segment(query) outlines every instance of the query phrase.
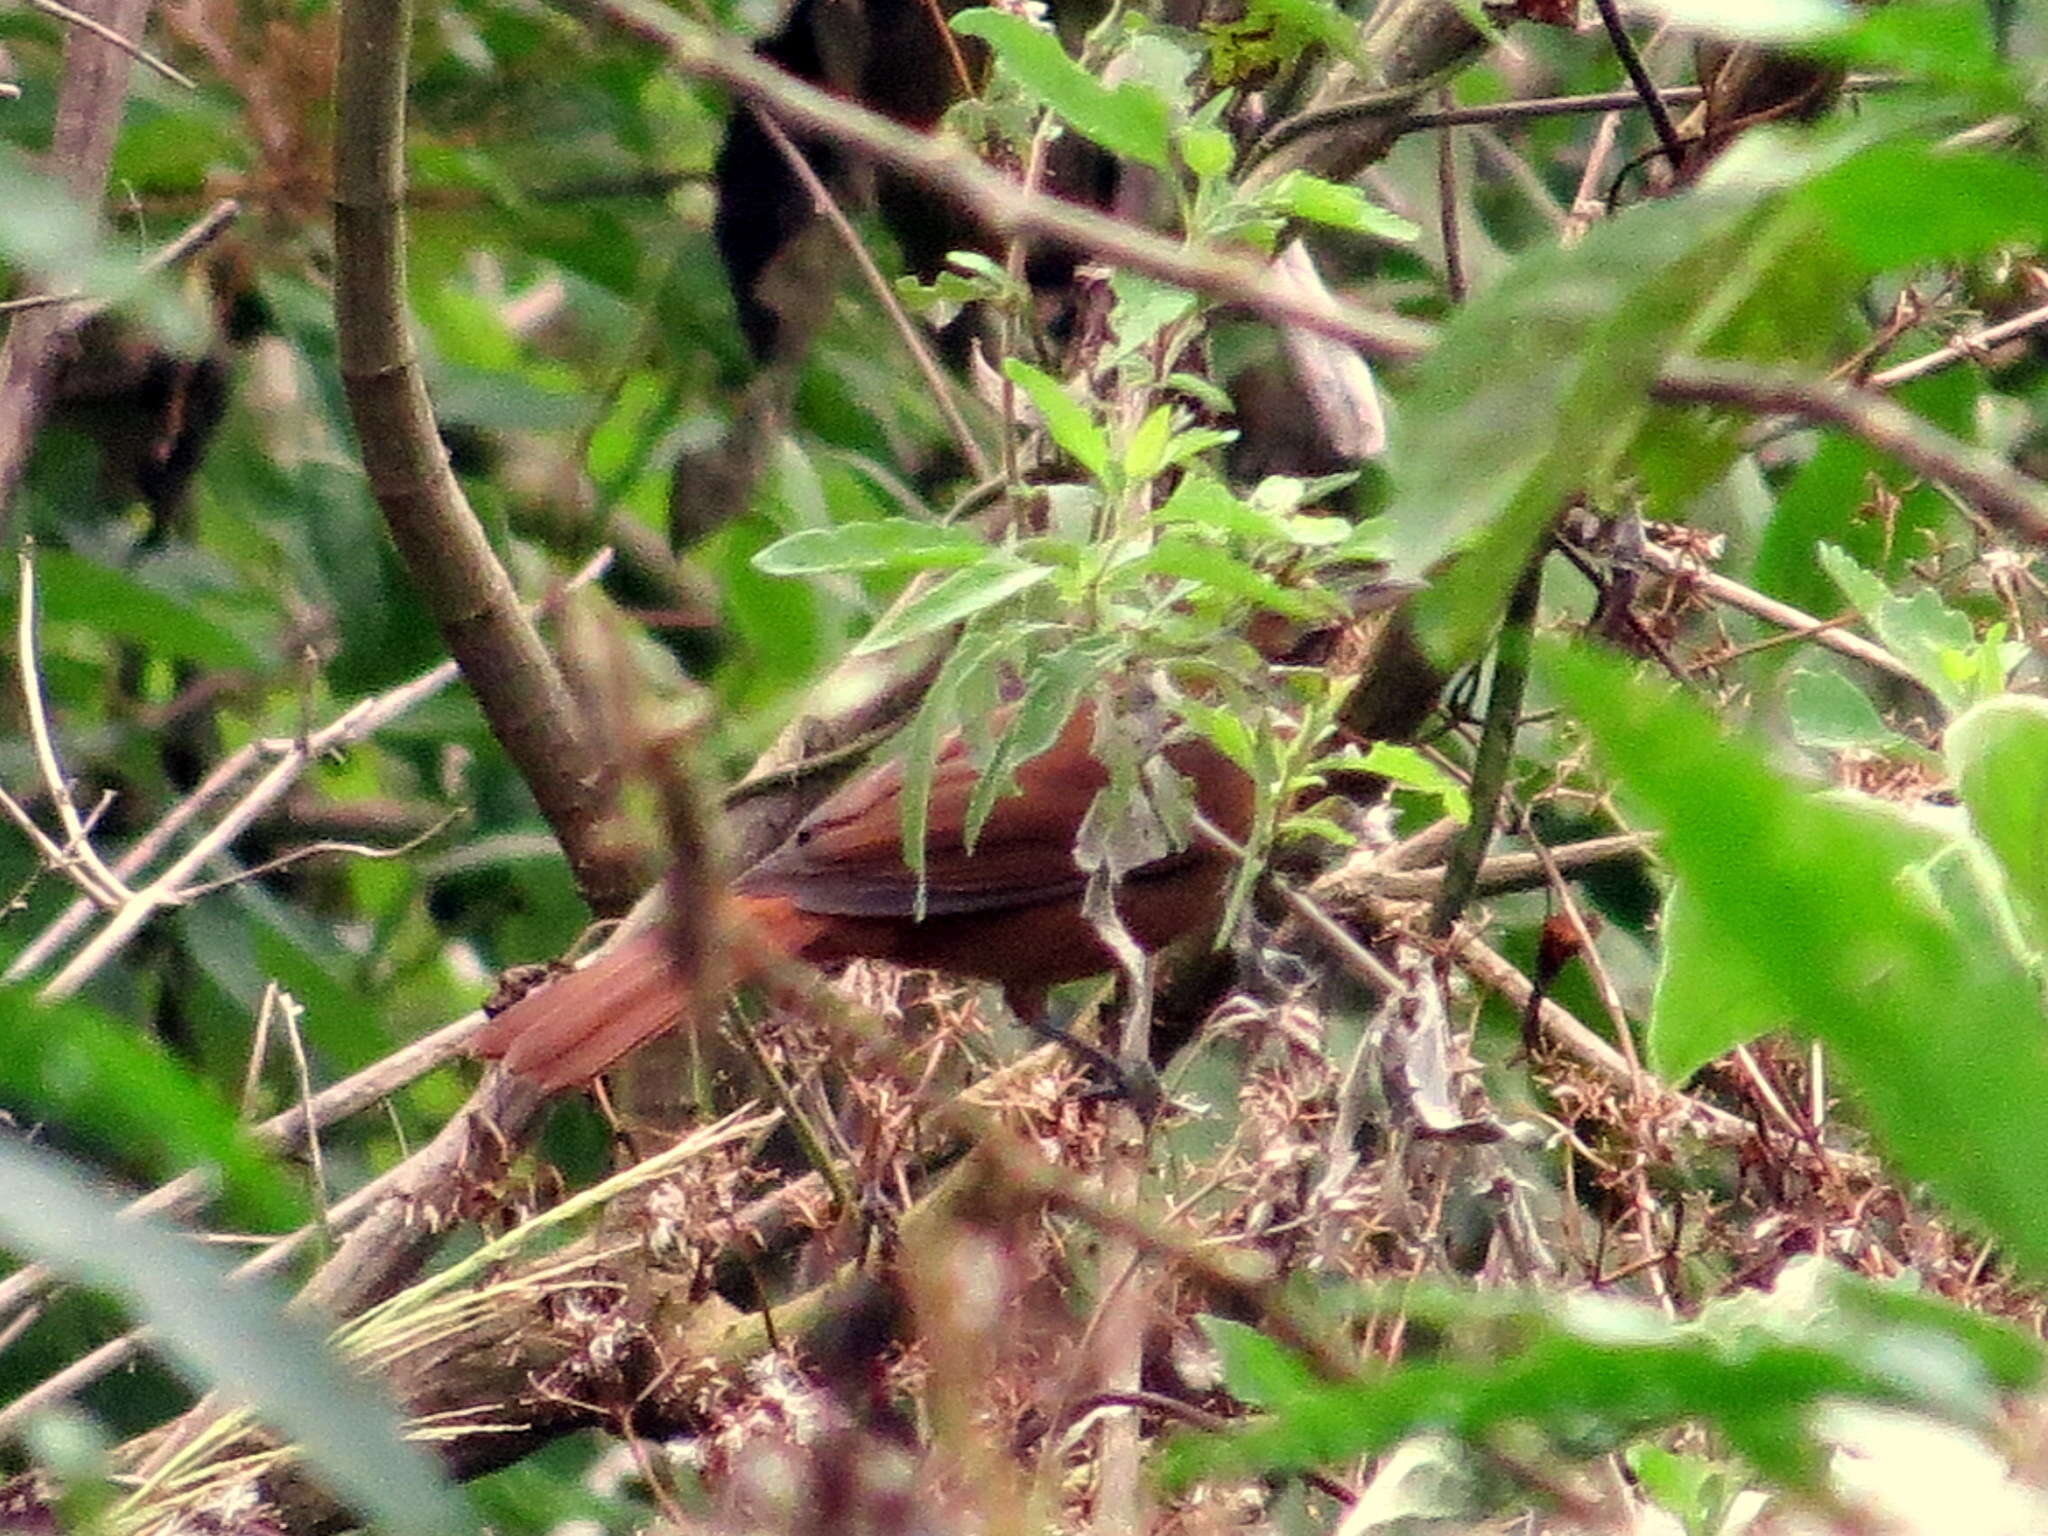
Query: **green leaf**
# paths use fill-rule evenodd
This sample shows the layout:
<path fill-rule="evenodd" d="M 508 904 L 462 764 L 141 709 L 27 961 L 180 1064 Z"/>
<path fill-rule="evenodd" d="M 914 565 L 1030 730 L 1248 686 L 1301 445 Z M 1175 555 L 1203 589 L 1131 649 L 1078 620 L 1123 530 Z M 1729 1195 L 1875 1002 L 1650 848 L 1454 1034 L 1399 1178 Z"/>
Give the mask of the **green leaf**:
<path fill-rule="evenodd" d="M 1053 568 L 997 556 L 947 577 L 882 620 L 851 651 L 854 656 L 874 654 L 946 628 L 1036 586 L 1054 575 Z"/>
<path fill-rule="evenodd" d="M 1333 183 L 1299 171 L 1286 173 L 1261 195 L 1261 204 L 1283 215 L 1399 243 L 1411 243 L 1419 237 L 1420 229 L 1410 221 L 1382 207 L 1354 187 Z"/>
<path fill-rule="evenodd" d="M 1316 1386 L 1318 1379 L 1299 1357 L 1247 1325 L 1213 1315 L 1198 1315 L 1196 1322 L 1219 1357 L 1225 1384 L 1235 1398 L 1255 1407 L 1276 1407 L 1296 1399 Z"/>
<path fill-rule="evenodd" d="M 1948 607 L 1931 588 L 1922 587 L 1909 598 L 1897 597 L 1839 548 L 1823 544 L 1817 551 L 1821 564 L 1890 652 L 1944 705 L 1952 710 L 1964 708 L 1975 696 L 1977 637 L 1968 617 Z"/>
<path fill-rule="evenodd" d="M 127 575 L 68 551 L 44 548 L 35 555 L 38 614 L 46 621 L 87 625 L 96 632 L 134 641 L 154 653 L 225 669 L 248 670 L 258 667 L 261 658 L 238 636 L 208 619 L 184 603 Z"/>
<path fill-rule="evenodd" d="M 1154 520 L 1162 526 L 1183 525 L 1211 529 L 1251 543 L 1291 541 L 1289 527 L 1284 517 L 1245 501 L 1207 473 L 1195 472 L 1183 477 L 1171 496 L 1155 511 Z"/>
<path fill-rule="evenodd" d="M 1165 1480 L 1175 1490 L 1200 1476 L 1295 1473 L 1386 1451 L 1419 1433 L 1444 1433 L 1483 1450 L 1508 1433 L 1581 1456 L 1657 1429 L 1703 1420 L 1764 1475 L 1792 1488 L 1816 1487 L 1827 1462 L 1812 1420 L 1831 1399 L 1901 1406 L 1950 1419 L 1987 1423 L 2002 1391 L 2041 1379 L 2040 1346 L 2009 1326 L 1988 1323 L 1956 1306 L 1863 1281 L 1811 1256 L 1789 1265 L 1772 1293 L 1741 1292 L 1709 1304 L 1694 1323 L 1674 1323 L 1645 1305 L 1587 1294 L 1461 1293 L 1429 1286 L 1366 1294 L 1368 1305 L 1427 1321 L 1449 1340 L 1431 1358 L 1349 1382 L 1324 1381 L 1276 1344 L 1245 1326 L 1202 1318 L 1232 1391 L 1268 1411 L 1228 1434 L 1178 1437 L 1166 1447 Z"/>
<path fill-rule="evenodd" d="M 1167 449 L 1172 435 L 1174 407 L 1162 404 L 1151 411 L 1133 435 L 1124 455 L 1124 474 L 1131 483 L 1141 485 L 1151 480 L 1165 466 Z"/>
<path fill-rule="evenodd" d="M 1977 704 L 1953 723 L 1945 734 L 1944 751 L 1961 797 L 1978 836 L 1991 848 L 2011 889 L 2026 908 L 2036 940 L 2048 935 L 2048 701 L 2031 695 L 2009 695 Z"/>
<path fill-rule="evenodd" d="M 1807 793 L 1771 773 L 1761 753 L 1696 704 L 1638 679 L 1610 657 L 1549 647 L 1546 671 L 1565 708 L 1585 723 L 1608 766 L 1664 835 L 1660 855 L 1687 887 L 1705 931 L 1795 1026 L 1830 1045 L 1903 1173 L 1930 1182 L 1959 1208 L 1986 1224 L 2030 1272 L 2048 1271 L 2048 1192 L 2034 1173 L 2048 1158 L 2048 1127 L 2038 1109 L 2048 1098 L 2048 1023 L 2034 979 L 2007 946 L 1978 941 L 1974 919 L 1958 925 L 1934 898 L 1923 868 L 1944 839 L 1878 802 L 1848 802 Z"/>
<path fill-rule="evenodd" d="M 275 1230 L 294 1228 L 306 1218 L 304 1200 L 211 1090 L 152 1041 L 79 1000 L 45 1004 L 23 987 L 0 988 L 0 1079 L 8 1105 L 40 1115 L 76 1134 L 95 1136 L 161 1181 L 193 1168 L 217 1174 L 230 1220 L 244 1227 Z"/>
<path fill-rule="evenodd" d="M 1354 762 L 1346 759 L 1345 766 L 1382 776 L 1403 787 L 1439 798 L 1446 814 L 1461 822 L 1470 822 L 1471 806 L 1465 788 L 1441 767 L 1412 747 L 1386 742 L 1376 742 Z"/>
<path fill-rule="evenodd" d="M 1059 648 L 1040 658 L 1027 674 L 1022 700 L 973 789 L 964 826 L 964 839 L 970 851 L 998 799 L 1017 792 L 1016 770 L 1053 747 L 1082 698 L 1127 647 L 1122 636 L 1095 636 Z"/>
<path fill-rule="evenodd" d="M 1704 1065 L 1739 1046 L 1785 1026 L 1791 1020 L 1788 1008 L 1758 975 L 1747 949 L 1724 942 L 1719 930 L 1703 921 L 1682 880 L 1672 887 L 1659 914 L 1659 967 L 1644 1050 L 1652 1070 L 1669 1083 L 1682 1084 Z"/>
<path fill-rule="evenodd" d="M 2008 244 L 2048 244 L 2048 171 L 2017 157 L 1941 147 L 1937 142 L 1913 139 L 1875 143 L 1804 181 L 1793 196 L 1796 203 L 1814 212 L 1834 243 L 1866 274 L 1986 254 Z"/>
<path fill-rule="evenodd" d="M 51 1155 L 11 1140 L 0 1140 L 0 1244 L 122 1299 L 197 1389 L 216 1389 L 296 1444 L 341 1499 L 387 1536 L 450 1536 L 477 1528 L 461 1497 L 422 1449 L 407 1442 L 396 1409 L 363 1378 L 339 1364 L 307 1317 L 286 1315 L 277 1299 L 259 1286 L 231 1282 L 226 1263 L 190 1240 L 147 1218 L 119 1218 L 115 1205 Z"/>
<path fill-rule="evenodd" d="M 1069 57 L 1054 34 L 1017 15 L 988 9 L 974 9 L 955 16 L 952 24 L 957 33 L 986 40 L 1002 65 L 1024 88 L 1081 134 L 1114 153 L 1163 171 L 1170 167 L 1169 142 L 1171 114 L 1167 104 L 1154 90 L 1131 82 L 1109 89 Z"/>
<path fill-rule="evenodd" d="M 897 753 L 903 784 L 901 820 L 903 861 L 918 877 L 916 917 L 923 920 L 926 894 L 925 881 L 930 796 L 941 746 L 947 732 L 969 714 L 978 715 L 984 725 L 995 708 L 1001 669 L 1017 644 L 1017 635 L 1001 626 L 968 629 L 944 660 L 912 722 L 902 733 Z"/>
<path fill-rule="evenodd" d="M 752 562 L 756 569 L 776 577 L 824 573 L 906 570 L 974 565 L 991 554 L 984 540 L 963 529 L 905 519 L 893 518 L 800 530 L 757 552 Z"/>
<path fill-rule="evenodd" d="M 1460 554 L 1416 601 L 1417 626 L 1439 661 L 1461 663 L 1479 650 L 1538 538 L 1568 498 L 1610 476 L 1645 415 L 1648 387 L 1664 357 L 1694 332 L 1704 333 L 1761 278 L 1735 262 L 1751 223 L 1747 198 L 1723 202 L 1696 196 L 1684 205 L 1634 209 L 1627 218 L 1605 222 L 1573 250 L 1547 250 L 1518 260 L 1515 271 L 1454 312 L 1437 347 L 1417 367 L 1402 409 L 1404 451 L 1391 458 L 1396 483 L 1384 534 L 1396 577 L 1419 580 L 1454 550 Z"/>
<path fill-rule="evenodd" d="M 1212 591 L 1293 618 L 1305 620 L 1331 616 L 1340 610 L 1327 592 L 1286 587 L 1223 548 L 1192 536 L 1169 532 L 1126 569 L 1159 574 L 1192 581 Z"/>
<path fill-rule="evenodd" d="M 1179 143 L 1182 159 L 1195 175 L 1206 180 L 1217 178 L 1227 174 L 1234 160 L 1234 146 L 1229 134 L 1218 128 L 1203 126 L 1184 129 L 1180 134 Z"/>
<path fill-rule="evenodd" d="M 1857 748 L 1884 750 L 1901 745 L 1900 734 L 1882 719 L 1867 694 L 1841 672 L 1801 668 L 1792 673 L 1785 684 L 1785 705 L 1792 734 L 1803 745 L 1830 750 Z"/>
<path fill-rule="evenodd" d="M 1054 378 L 1014 357 L 1005 361 L 1004 372 L 1011 381 L 1023 389 L 1043 419 L 1054 441 L 1098 481 L 1106 479 L 1111 459 L 1108 440 L 1086 407 L 1076 401 Z"/>

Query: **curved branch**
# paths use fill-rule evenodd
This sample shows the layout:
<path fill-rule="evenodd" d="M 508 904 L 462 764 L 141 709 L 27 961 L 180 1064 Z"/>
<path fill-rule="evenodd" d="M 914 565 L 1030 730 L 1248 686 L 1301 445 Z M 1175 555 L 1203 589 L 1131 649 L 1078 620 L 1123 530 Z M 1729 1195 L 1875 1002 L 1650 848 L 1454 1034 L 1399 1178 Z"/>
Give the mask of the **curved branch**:
<path fill-rule="evenodd" d="M 523 777 L 566 855 L 581 894 L 603 916 L 625 911 L 643 883 L 636 861 L 606 844 L 617 774 L 520 605 L 511 582 L 451 471 L 408 331 L 405 305 L 403 128 L 410 4 L 351 0 L 342 6 L 335 166 L 336 316 L 341 372 L 370 485 L 408 569 L 496 737 Z"/>

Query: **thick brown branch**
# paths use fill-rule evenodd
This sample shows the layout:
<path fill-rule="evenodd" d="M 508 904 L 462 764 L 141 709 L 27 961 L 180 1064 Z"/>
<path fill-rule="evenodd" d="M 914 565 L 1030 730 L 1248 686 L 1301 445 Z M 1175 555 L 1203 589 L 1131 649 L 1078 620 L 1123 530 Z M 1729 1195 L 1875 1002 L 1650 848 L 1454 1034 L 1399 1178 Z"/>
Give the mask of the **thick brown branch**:
<path fill-rule="evenodd" d="M 404 297 L 403 122 L 410 5 L 355 2 L 342 10 L 335 169 L 336 309 L 341 369 L 369 480 L 396 543 L 495 735 L 523 776 L 569 861 L 582 894 L 601 915 L 623 912 L 644 883 L 644 872 L 607 841 L 616 774 L 518 601 L 510 580 L 450 470 L 408 331 Z"/>

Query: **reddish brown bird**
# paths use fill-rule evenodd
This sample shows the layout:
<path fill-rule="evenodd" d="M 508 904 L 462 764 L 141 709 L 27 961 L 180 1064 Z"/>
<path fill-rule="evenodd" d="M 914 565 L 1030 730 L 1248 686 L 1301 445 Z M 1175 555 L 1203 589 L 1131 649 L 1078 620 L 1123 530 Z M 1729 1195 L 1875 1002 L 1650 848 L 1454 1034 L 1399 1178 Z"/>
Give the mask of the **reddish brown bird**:
<path fill-rule="evenodd" d="M 901 764 L 891 762 L 857 778 L 817 807 L 786 844 L 736 881 L 733 898 L 769 950 L 829 968 L 862 957 L 1000 983 L 1021 1017 L 1035 1015 L 1045 987 L 1110 970 L 1115 961 L 1081 910 L 1086 877 L 1073 856 L 1083 819 L 1110 775 L 1092 754 L 1094 711 L 1084 704 L 1048 751 L 1017 769 L 1017 793 L 998 800 L 970 853 L 962 830 L 979 773 L 960 737 L 948 738 L 937 759 L 929 803 L 922 919 L 917 914 L 918 877 L 901 858 Z M 475 1050 L 551 1091 L 588 1081 L 648 1040 L 681 1022 L 693 990 L 659 928 L 627 939 L 591 965 L 543 985 L 497 1016 L 480 1036 Z M 1116 899 L 1124 925 L 1149 953 L 1218 923 L 1233 870 L 1230 856 L 1200 841 L 1127 874 Z M 1254 809 L 1254 786 L 1235 764 L 1202 741 L 1167 746 L 1164 756 L 1191 782 L 1195 804 L 1209 822 L 1239 843 L 1249 835 Z"/>

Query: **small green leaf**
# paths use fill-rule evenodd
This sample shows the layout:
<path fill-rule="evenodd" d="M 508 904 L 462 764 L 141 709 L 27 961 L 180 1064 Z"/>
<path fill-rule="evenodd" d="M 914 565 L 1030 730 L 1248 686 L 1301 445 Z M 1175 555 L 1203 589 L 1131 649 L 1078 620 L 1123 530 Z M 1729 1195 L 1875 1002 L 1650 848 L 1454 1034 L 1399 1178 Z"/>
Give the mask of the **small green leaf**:
<path fill-rule="evenodd" d="M 1129 482 L 1140 486 L 1151 480 L 1165 466 L 1167 450 L 1172 433 L 1174 407 L 1162 404 L 1151 411 L 1133 435 L 1124 455 L 1124 473 Z"/>
<path fill-rule="evenodd" d="M 1262 205 L 1285 215 L 1394 242 L 1413 243 L 1421 232 L 1415 224 L 1375 203 L 1356 188 L 1326 181 L 1303 172 L 1290 172 L 1281 177 L 1262 195 Z"/>
<path fill-rule="evenodd" d="M 1377 774 L 1411 790 L 1438 797 L 1447 815 L 1461 822 L 1470 822 L 1471 806 L 1466 789 L 1442 768 L 1412 747 L 1388 742 L 1375 742 L 1358 762 L 1345 764 L 1360 771 Z"/>
<path fill-rule="evenodd" d="M 1005 69 L 1025 88 L 1081 134 L 1118 155 L 1164 171 L 1170 167 L 1169 142 L 1171 114 L 1166 102 L 1152 89 L 1131 82 L 1109 89 L 1068 56 L 1055 35 L 1019 15 L 977 8 L 955 16 L 952 25 L 958 33 L 987 41 Z"/>
<path fill-rule="evenodd" d="M 1023 698 L 990 759 L 974 786 L 962 835 L 971 850 L 987 818 L 1000 798 L 1016 792 L 1015 770 L 1054 746 L 1084 695 L 1123 652 L 1126 643 L 1120 635 L 1092 637 L 1055 650 L 1040 659 L 1025 678 Z"/>
<path fill-rule="evenodd" d="M 876 653 L 949 627 L 1042 583 L 1054 574 L 1053 568 L 998 555 L 950 575 L 885 618 L 855 645 L 851 654 L 858 656 Z"/>
<path fill-rule="evenodd" d="M 1056 380 L 1019 359 L 1006 359 L 1004 369 L 1006 376 L 1023 390 L 1038 411 L 1055 442 L 1098 481 L 1105 479 L 1112 459 L 1107 438 L 1087 408 L 1078 403 Z"/>
<path fill-rule="evenodd" d="M 1976 685 L 1978 641 L 1968 617 L 1948 607 L 1932 589 L 1923 587 L 1907 599 L 1895 596 L 1874 576 L 1837 547 L 1822 544 L 1817 551 L 1820 562 L 1890 652 L 1951 711 L 1966 707 L 1980 694 Z"/>
<path fill-rule="evenodd" d="M 1804 745 L 1829 750 L 1856 748 L 1884 750 L 1898 746 L 1903 738 L 1883 721 L 1867 694 L 1841 672 L 1802 668 L 1791 673 L 1785 685 L 1785 706 L 1793 737 Z"/>
<path fill-rule="evenodd" d="M 1190 127 L 1182 131 L 1179 142 L 1182 159 L 1194 174 L 1205 179 L 1213 179 L 1228 174 L 1234 159 L 1234 147 L 1230 135 L 1220 129 L 1211 127 Z"/>
<path fill-rule="evenodd" d="M 991 554 L 984 540 L 962 529 L 904 519 L 884 519 L 800 530 L 758 552 L 751 563 L 763 573 L 779 576 L 971 566 Z"/>
<path fill-rule="evenodd" d="M 1132 563 L 1132 569 L 1194 581 L 1216 593 L 1227 595 L 1286 616 L 1305 620 L 1333 616 L 1338 610 L 1334 600 L 1323 592 L 1285 587 L 1222 547 L 1190 536 L 1170 533 L 1160 538 L 1151 550 Z"/>

